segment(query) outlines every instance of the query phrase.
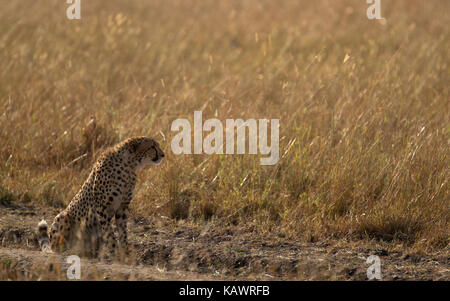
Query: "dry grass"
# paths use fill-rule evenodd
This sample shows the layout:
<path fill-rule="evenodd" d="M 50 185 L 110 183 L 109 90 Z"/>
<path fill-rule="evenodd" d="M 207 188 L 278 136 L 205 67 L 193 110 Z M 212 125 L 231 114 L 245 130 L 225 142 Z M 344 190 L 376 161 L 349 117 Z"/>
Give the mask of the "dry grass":
<path fill-rule="evenodd" d="M 219 226 L 230 223 L 252 228 L 259 232 L 274 231 L 290 238 L 314 241 L 322 239 L 378 239 L 403 243 L 421 250 L 448 249 L 450 211 L 449 188 L 450 171 L 449 68 L 449 1 L 383 1 L 383 14 L 388 23 L 367 20 L 365 1 L 269 1 L 249 0 L 212 1 L 176 0 L 82 1 L 82 21 L 68 21 L 65 15 L 65 1 L 1 1 L 0 24 L 0 200 L 34 202 L 41 206 L 61 206 L 68 203 L 88 174 L 89 168 L 101 150 L 129 136 L 152 135 L 160 139 L 168 155 L 165 164 L 141 173 L 133 210 L 147 216 L 166 214 L 173 218 L 189 218 L 194 223 L 212 222 Z M 280 118 L 280 162 L 274 166 L 260 166 L 258 156 L 173 155 L 170 151 L 170 123 L 177 118 L 192 119 L 194 110 L 203 110 L 203 118 Z M 175 201 L 187 189 L 191 190 L 188 210 Z"/>

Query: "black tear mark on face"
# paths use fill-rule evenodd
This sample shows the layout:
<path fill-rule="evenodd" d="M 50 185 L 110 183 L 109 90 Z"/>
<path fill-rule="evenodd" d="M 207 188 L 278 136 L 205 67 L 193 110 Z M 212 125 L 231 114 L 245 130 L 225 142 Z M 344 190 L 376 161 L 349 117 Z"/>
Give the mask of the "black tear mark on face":
<path fill-rule="evenodd" d="M 158 152 L 155 146 L 150 147 L 152 148 L 155 154 L 153 158 L 152 159 L 153 162 L 157 162 L 159 159 Z"/>

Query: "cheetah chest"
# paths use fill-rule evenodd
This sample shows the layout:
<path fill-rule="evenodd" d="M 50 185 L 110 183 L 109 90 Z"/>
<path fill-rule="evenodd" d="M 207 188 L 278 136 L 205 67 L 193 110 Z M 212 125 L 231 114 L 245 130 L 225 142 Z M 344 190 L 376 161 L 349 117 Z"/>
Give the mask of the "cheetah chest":
<path fill-rule="evenodd" d="M 120 197 L 116 197 L 113 201 L 111 205 L 114 212 L 115 212 L 119 209 L 122 204 L 122 198 Z"/>

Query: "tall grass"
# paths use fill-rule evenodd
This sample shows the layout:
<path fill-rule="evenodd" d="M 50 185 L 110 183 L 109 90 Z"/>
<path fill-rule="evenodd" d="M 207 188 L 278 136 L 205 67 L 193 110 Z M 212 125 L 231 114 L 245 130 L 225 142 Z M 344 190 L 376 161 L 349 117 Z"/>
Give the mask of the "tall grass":
<path fill-rule="evenodd" d="M 141 214 L 158 216 L 164 214 L 176 218 L 188 217 L 196 224 L 210 219 L 218 225 L 234 224 L 263 233 L 271 231 L 290 238 L 312 241 L 323 239 L 378 239 L 405 243 L 424 250 L 448 248 L 450 210 L 449 187 L 450 172 L 449 145 L 450 140 L 449 99 L 449 1 L 383 1 L 382 14 L 386 21 L 367 20 L 365 1 L 278 1 L 240 0 L 218 1 L 173 0 L 83 1 L 81 21 L 71 21 L 66 18 L 64 1 L 2 1 L 0 5 L 0 185 L 17 194 L 29 193 L 38 206 L 68 203 L 86 177 L 98 153 L 108 146 L 130 136 L 151 134 L 160 140 L 167 154 L 165 164 L 141 173 L 133 210 Z M 203 110 L 203 118 L 280 118 L 280 160 L 276 166 L 259 166 L 259 156 L 240 156 L 174 155 L 170 152 L 171 122 L 178 118 L 193 119 L 193 110 Z M 188 208 L 189 215 L 178 212 Z"/>

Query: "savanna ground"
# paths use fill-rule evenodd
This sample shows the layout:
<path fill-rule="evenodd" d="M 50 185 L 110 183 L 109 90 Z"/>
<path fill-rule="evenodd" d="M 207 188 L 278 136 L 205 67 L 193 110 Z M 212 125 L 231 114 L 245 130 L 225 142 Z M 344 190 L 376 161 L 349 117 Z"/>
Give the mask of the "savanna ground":
<path fill-rule="evenodd" d="M 367 20 L 365 1 L 160 0 L 82 1 L 82 19 L 68 21 L 65 1 L 0 0 L 0 279 L 66 279 L 64 256 L 39 254 L 34 227 L 43 216 L 50 222 L 80 188 L 99 152 L 129 136 L 150 135 L 160 141 L 167 155 L 162 165 L 140 172 L 129 225 L 133 256 L 126 264 L 83 259 L 82 279 L 304 279 L 327 280 L 366 279 L 367 256 L 380 255 L 383 279 L 421 279 L 450 280 L 450 237 L 449 156 L 450 130 L 449 97 L 450 1 L 382 0 L 382 20 Z M 261 166 L 257 155 L 174 155 L 170 150 L 172 120 L 179 118 L 193 119 L 194 110 L 203 110 L 203 118 L 280 119 L 280 160 L 275 166 Z"/>

